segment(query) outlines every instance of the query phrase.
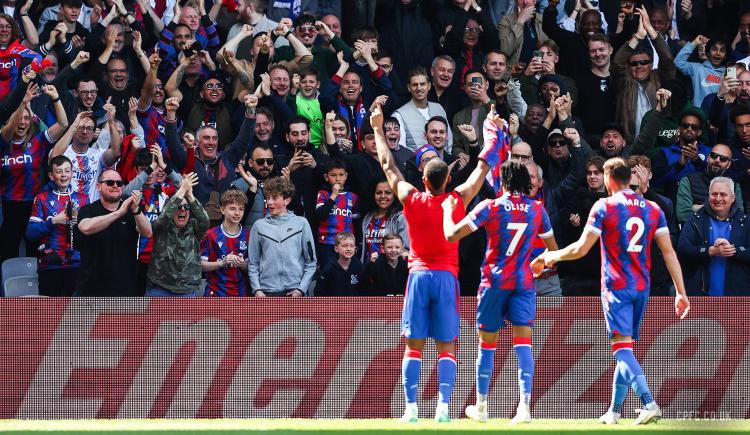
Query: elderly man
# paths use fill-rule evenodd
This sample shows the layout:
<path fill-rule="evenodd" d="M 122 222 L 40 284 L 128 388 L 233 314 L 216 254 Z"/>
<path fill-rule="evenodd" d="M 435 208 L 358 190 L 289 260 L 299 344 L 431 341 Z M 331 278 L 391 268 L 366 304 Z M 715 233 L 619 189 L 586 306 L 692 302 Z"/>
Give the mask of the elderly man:
<path fill-rule="evenodd" d="M 750 296 L 750 255 L 746 248 L 750 240 L 750 230 L 747 216 L 737 208 L 734 190 L 734 181 L 725 177 L 716 177 L 710 182 L 708 203 L 691 215 L 684 226 L 678 245 L 678 252 L 682 261 L 691 265 L 684 269 L 686 273 L 685 278 L 686 289 L 690 294 L 714 296 Z"/>
<path fill-rule="evenodd" d="M 678 222 L 684 223 L 692 213 L 698 211 L 706 202 L 708 198 L 709 185 L 712 179 L 723 176 L 731 166 L 733 156 L 731 148 L 724 144 L 717 144 L 711 150 L 707 157 L 705 171 L 694 172 L 681 179 L 678 186 L 676 206 L 676 214 Z M 738 210 L 743 211 L 743 206 L 741 190 L 739 184 L 734 184 L 734 193 L 736 197 Z"/>

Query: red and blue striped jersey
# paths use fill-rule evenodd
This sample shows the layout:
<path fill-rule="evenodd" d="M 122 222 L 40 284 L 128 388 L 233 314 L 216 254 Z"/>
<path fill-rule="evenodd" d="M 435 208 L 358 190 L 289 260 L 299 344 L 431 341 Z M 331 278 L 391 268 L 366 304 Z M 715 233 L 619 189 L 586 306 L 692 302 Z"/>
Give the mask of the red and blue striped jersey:
<path fill-rule="evenodd" d="M 41 191 L 42 183 L 47 165 L 47 156 L 53 143 L 45 131 L 31 138 L 30 142 L 14 143 L 8 143 L 0 136 L 0 149 L 2 153 L 0 176 L 0 189 L 2 193 L 2 200 L 9 201 L 33 201 L 35 195 Z"/>
<path fill-rule="evenodd" d="M 62 192 L 58 190 L 41 192 L 35 196 L 27 228 L 27 237 L 38 241 L 43 247 L 44 254 L 38 259 L 38 270 L 45 270 L 67 268 L 75 268 L 80 266 L 80 253 L 73 250 L 70 228 L 64 224 L 53 225 L 51 218 L 59 213 L 65 213 L 68 203 L 72 202 L 74 208 L 79 209 L 88 203 L 88 196 L 72 191 L 69 187 L 67 192 Z"/>
<path fill-rule="evenodd" d="M 535 200 L 520 194 L 513 194 L 506 192 L 500 198 L 484 200 L 469 213 L 469 226 L 474 230 L 485 225 L 488 239 L 485 258 L 481 271 L 481 286 L 495 289 L 526 290 L 534 288 L 532 271 L 530 265 L 534 241 L 539 237 L 544 238 L 552 237 L 553 233 L 549 217 L 543 206 Z"/>
<path fill-rule="evenodd" d="M 85 153 L 79 153 L 74 150 L 72 146 L 68 146 L 63 154 L 71 160 L 73 171 L 71 185 L 76 192 L 83 193 L 89 197 L 89 202 L 95 202 L 99 197 L 99 193 L 96 188 L 96 182 L 102 170 L 105 165 L 102 157 L 105 151 L 98 148 L 89 147 Z"/>
<path fill-rule="evenodd" d="M 16 85 L 19 76 L 22 69 L 22 58 L 31 59 L 32 63 L 35 60 L 40 63 L 42 62 L 42 56 L 26 47 L 17 40 L 12 43 L 4 50 L 0 49 L 0 100 L 4 99 L 12 90 Z"/>
<path fill-rule="evenodd" d="M 370 255 L 375 251 L 379 256 L 382 252 L 382 240 L 385 235 L 386 225 L 390 217 L 386 215 L 380 218 L 373 217 L 370 221 L 363 235 L 365 251 L 365 259 L 369 262 Z"/>
<path fill-rule="evenodd" d="M 657 205 L 629 189 L 624 189 L 607 198 L 603 198 L 596 202 L 590 212 L 585 229 L 601 237 L 602 276 L 601 281 L 602 291 L 623 290 L 647 291 L 650 287 L 651 242 L 656 235 L 669 232 L 664 213 Z"/>
<path fill-rule="evenodd" d="M 141 206 L 144 214 L 149 220 L 153 224 L 163 210 L 168 200 L 175 192 L 174 186 L 168 185 L 155 185 L 151 187 L 142 187 L 142 193 Z M 138 249 L 138 258 L 139 262 L 146 264 L 150 263 L 153 246 L 153 237 L 146 237 L 139 234 Z"/>
<path fill-rule="evenodd" d="M 237 235 L 230 236 L 223 230 L 224 226 L 220 225 L 209 230 L 204 237 L 201 243 L 201 259 L 205 261 L 214 262 L 224 258 L 229 254 L 241 255 L 247 261 L 249 260 L 248 251 L 250 231 L 243 226 Z M 247 271 L 234 267 L 228 266 L 206 273 L 207 282 L 205 295 L 218 297 L 237 296 L 248 296 L 250 289 L 249 277 Z"/>
<path fill-rule="evenodd" d="M 154 106 L 150 106 L 144 111 L 137 110 L 137 116 L 140 124 L 144 130 L 144 136 L 145 144 L 150 147 L 151 144 L 158 144 L 160 147 L 166 161 L 169 157 L 169 152 L 166 145 L 165 126 L 165 116 L 157 110 Z M 179 170 L 180 168 L 175 169 Z"/>
<path fill-rule="evenodd" d="M 331 193 L 325 189 L 318 192 L 316 203 L 316 209 L 321 207 L 330 206 L 332 201 L 332 210 L 326 218 L 320 220 L 318 232 L 318 242 L 322 244 L 334 245 L 336 235 L 342 232 L 353 232 L 354 228 L 353 221 L 359 217 L 359 209 L 358 198 L 356 194 L 352 192 L 339 192 L 334 201 L 330 199 Z"/>

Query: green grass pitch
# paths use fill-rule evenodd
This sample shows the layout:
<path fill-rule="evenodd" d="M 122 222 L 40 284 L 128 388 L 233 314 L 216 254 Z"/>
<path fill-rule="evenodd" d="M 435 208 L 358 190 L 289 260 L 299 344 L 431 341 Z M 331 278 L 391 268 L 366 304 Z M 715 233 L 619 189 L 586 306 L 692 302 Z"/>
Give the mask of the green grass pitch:
<path fill-rule="evenodd" d="M 64 434 L 151 435 L 185 435 L 190 434 L 211 435 L 302 434 L 354 434 L 358 435 L 375 434 L 468 433 L 474 434 L 489 433 L 500 433 L 528 435 L 539 434 L 545 435 L 560 434 L 597 434 L 630 433 L 664 435 L 669 434 L 703 434 L 710 433 L 733 434 L 750 434 L 750 420 L 662 420 L 654 424 L 636 427 L 629 425 L 633 420 L 622 420 L 617 426 L 604 426 L 593 420 L 536 420 L 529 424 L 514 426 L 509 425 L 509 420 L 491 420 L 487 423 L 480 423 L 464 419 L 456 420 L 450 423 L 435 423 L 429 419 L 422 419 L 417 423 L 401 423 L 396 420 L 374 419 L 240 419 L 129 420 L 0 420 L 0 433 L 14 435 L 48 433 Z"/>

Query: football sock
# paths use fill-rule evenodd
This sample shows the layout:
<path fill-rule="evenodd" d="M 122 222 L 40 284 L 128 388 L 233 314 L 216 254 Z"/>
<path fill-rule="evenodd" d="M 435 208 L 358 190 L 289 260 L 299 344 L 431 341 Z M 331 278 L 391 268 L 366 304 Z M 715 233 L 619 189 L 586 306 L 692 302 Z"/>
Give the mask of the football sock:
<path fill-rule="evenodd" d="M 406 402 L 407 403 L 416 403 L 417 399 L 419 381 L 421 369 L 421 350 L 414 350 L 407 347 L 402 362 L 402 381 Z"/>
<path fill-rule="evenodd" d="M 450 352 L 440 352 L 438 356 L 438 371 L 439 393 L 439 403 L 449 404 L 455 381 L 457 367 L 456 358 L 454 354 Z"/>
<path fill-rule="evenodd" d="M 616 362 L 613 378 L 611 404 L 609 410 L 615 413 L 621 413 L 623 405 L 629 389 L 627 382 L 622 373 L 620 362 Z"/>
<path fill-rule="evenodd" d="M 612 344 L 614 356 L 617 360 L 624 378 L 640 399 L 644 406 L 651 407 L 654 401 L 649 388 L 644 374 L 641 367 L 633 353 L 633 341 L 626 342 L 617 342 Z"/>
<path fill-rule="evenodd" d="M 487 343 L 480 341 L 479 346 L 478 354 L 476 362 L 476 385 L 478 397 L 477 402 L 481 401 L 479 396 L 486 400 L 488 394 L 494 366 L 494 357 L 496 350 L 496 343 Z"/>
<path fill-rule="evenodd" d="M 530 405 L 530 401 L 532 390 L 532 385 L 534 370 L 534 362 L 531 344 L 531 338 L 515 337 L 513 339 L 514 348 L 518 361 L 518 379 L 521 402 L 526 405 Z"/>

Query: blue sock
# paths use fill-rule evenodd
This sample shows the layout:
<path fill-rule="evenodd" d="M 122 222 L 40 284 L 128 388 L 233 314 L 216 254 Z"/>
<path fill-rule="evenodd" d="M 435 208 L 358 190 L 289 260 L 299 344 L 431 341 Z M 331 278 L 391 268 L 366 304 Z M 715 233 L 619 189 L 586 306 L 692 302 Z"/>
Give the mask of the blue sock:
<path fill-rule="evenodd" d="M 611 404 L 609 410 L 616 413 L 621 413 L 623 405 L 629 389 L 628 384 L 622 373 L 620 362 L 616 362 L 613 378 Z"/>
<path fill-rule="evenodd" d="M 621 342 L 613 344 L 614 355 L 621 367 L 620 368 L 624 378 L 640 399 L 644 406 L 651 404 L 654 401 L 649 388 L 644 374 L 641 367 L 633 353 L 633 345 L 631 341 L 626 344 Z"/>
<path fill-rule="evenodd" d="M 456 358 L 451 352 L 440 352 L 438 356 L 438 371 L 439 393 L 439 402 L 447 404 L 450 403 L 451 396 L 455 381 L 457 368 Z"/>
<path fill-rule="evenodd" d="M 488 394 L 494 366 L 494 357 L 496 350 L 496 343 L 488 343 L 480 342 L 480 345 L 476 362 L 476 383 L 477 393 L 486 397 Z"/>
<path fill-rule="evenodd" d="M 530 405 L 530 399 L 532 391 L 532 387 L 534 370 L 534 362 L 530 338 L 525 338 L 517 337 L 513 339 L 514 347 L 518 361 L 518 377 L 519 389 L 521 396 L 521 400 L 525 405 Z"/>
<path fill-rule="evenodd" d="M 421 350 L 412 350 L 407 347 L 402 362 L 402 381 L 406 402 L 407 403 L 416 403 L 417 399 L 419 381 L 421 369 Z"/>

